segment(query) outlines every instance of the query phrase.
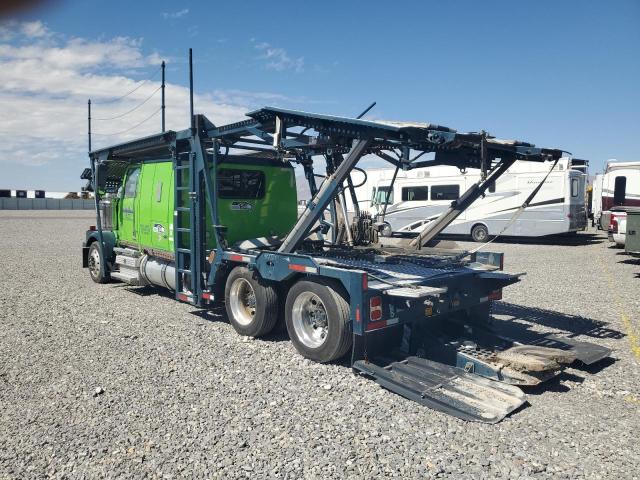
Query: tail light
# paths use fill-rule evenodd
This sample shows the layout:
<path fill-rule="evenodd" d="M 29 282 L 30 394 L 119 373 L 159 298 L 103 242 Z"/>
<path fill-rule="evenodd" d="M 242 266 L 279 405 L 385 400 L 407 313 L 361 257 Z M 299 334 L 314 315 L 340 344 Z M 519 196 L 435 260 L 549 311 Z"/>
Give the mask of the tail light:
<path fill-rule="evenodd" d="M 90 227 L 89 225 L 89 230 L 92 231 L 96 231 L 97 229 L 95 225 L 91 225 Z"/>
<path fill-rule="evenodd" d="M 371 297 L 369 302 L 370 310 L 370 321 L 379 321 L 382 317 L 382 302 L 381 297 L 377 296 L 375 297 Z"/>
<path fill-rule="evenodd" d="M 610 223 L 609 228 L 612 232 L 613 233 L 618 233 L 618 221 L 616 217 L 614 216 L 612 216 L 610 220 Z"/>
<path fill-rule="evenodd" d="M 568 213 L 567 216 L 567 218 L 571 219 L 573 218 L 573 214 L 572 213 Z"/>
<path fill-rule="evenodd" d="M 502 289 L 498 289 L 489 293 L 488 298 L 490 300 L 501 300 L 502 298 Z"/>

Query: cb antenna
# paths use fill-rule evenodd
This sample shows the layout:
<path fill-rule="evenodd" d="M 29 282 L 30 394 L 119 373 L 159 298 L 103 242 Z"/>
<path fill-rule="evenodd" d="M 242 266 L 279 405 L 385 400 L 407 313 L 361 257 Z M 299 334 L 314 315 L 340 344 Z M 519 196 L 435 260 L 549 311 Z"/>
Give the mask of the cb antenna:
<path fill-rule="evenodd" d="M 191 130 L 194 131 L 195 129 L 194 105 L 193 96 L 193 69 L 192 52 L 192 48 L 189 48 L 189 74 L 190 96 L 190 114 L 191 122 L 190 120 Z"/>

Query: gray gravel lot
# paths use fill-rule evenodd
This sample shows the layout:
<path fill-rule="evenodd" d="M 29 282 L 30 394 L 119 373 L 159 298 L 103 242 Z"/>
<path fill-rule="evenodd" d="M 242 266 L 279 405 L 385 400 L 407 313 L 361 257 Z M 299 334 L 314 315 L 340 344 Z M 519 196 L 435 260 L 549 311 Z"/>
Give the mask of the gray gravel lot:
<path fill-rule="evenodd" d="M 508 288 L 495 310 L 497 317 L 512 316 L 541 330 L 559 332 L 612 347 L 615 362 L 600 370 L 568 369 L 556 382 L 530 393 L 528 406 L 496 426 L 467 423 L 420 406 L 379 388 L 375 383 L 356 377 L 345 365 L 317 365 L 301 359 L 286 339 L 250 340 L 239 337 L 221 315 L 203 315 L 158 290 L 129 288 L 120 284 L 96 285 L 80 265 L 80 243 L 92 217 L 90 212 L 41 211 L 21 212 L 0 211 L 0 478 L 192 477 L 249 478 L 546 478 L 639 478 L 640 454 L 640 263 L 609 247 L 602 236 L 590 242 L 581 234 L 577 246 L 495 243 L 491 249 L 506 252 L 506 270 L 528 272 L 522 282 Z"/>

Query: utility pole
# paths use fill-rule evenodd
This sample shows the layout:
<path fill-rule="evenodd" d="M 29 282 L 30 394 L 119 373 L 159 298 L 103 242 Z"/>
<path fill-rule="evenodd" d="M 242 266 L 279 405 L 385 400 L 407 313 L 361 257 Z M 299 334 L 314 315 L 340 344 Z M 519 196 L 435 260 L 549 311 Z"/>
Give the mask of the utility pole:
<path fill-rule="evenodd" d="M 91 101 L 89 98 L 88 103 L 88 150 L 90 153 L 92 149 L 91 136 Z"/>
<path fill-rule="evenodd" d="M 161 96 L 161 107 L 162 127 L 162 132 L 165 132 L 165 61 L 162 61 L 161 67 L 162 73 Z"/>

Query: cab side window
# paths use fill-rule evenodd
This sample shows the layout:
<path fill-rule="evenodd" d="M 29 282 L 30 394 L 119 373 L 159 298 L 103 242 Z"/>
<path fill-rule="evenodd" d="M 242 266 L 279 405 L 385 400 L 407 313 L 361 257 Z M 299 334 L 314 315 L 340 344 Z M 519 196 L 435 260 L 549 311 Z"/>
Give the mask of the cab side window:
<path fill-rule="evenodd" d="M 124 198 L 134 198 L 136 195 L 138 181 L 141 168 L 137 167 L 130 171 L 125 184 L 124 193 Z"/>
<path fill-rule="evenodd" d="M 573 197 L 577 197 L 579 192 L 579 184 L 578 179 L 575 179 L 575 178 L 571 180 L 571 196 Z"/>
<path fill-rule="evenodd" d="M 625 205 L 626 189 L 626 180 L 627 180 L 626 176 L 617 176 L 614 181 L 614 205 Z"/>
<path fill-rule="evenodd" d="M 431 200 L 454 200 L 459 198 L 459 192 L 460 188 L 459 185 L 436 185 L 431 187 Z"/>
<path fill-rule="evenodd" d="M 233 169 L 220 169 L 218 172 L 218 197 L 222 199 L 262 199 L 265 195 L 265 175 L 262 171 Z"/>
<path fill-rule="evenodd" d="M 412 186 L 410 187 L 403 187 L 401 193 L 402 191 L 402 201 L 424 201 L 428 200 L 428 186 Z"/>

